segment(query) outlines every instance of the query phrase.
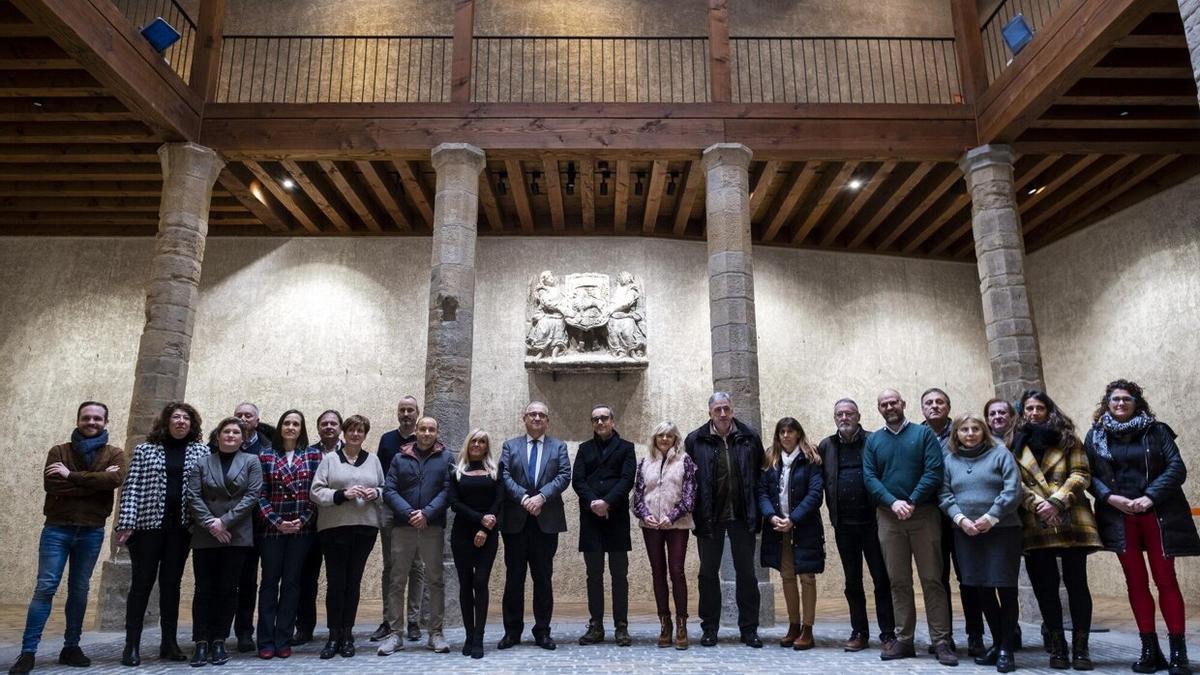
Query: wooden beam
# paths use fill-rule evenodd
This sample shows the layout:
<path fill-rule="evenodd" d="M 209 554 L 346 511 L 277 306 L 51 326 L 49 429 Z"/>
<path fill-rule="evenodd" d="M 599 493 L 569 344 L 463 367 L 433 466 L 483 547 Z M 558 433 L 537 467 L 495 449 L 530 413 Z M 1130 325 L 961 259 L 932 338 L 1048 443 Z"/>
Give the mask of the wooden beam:
<path fill-rule="evenodd" d="M 1096 107 L 1074 106 L 1054 106 L 1031 124 L 1031 129 L 1055 128 L 1072 129 L 1114 129 L 1159 128 L 1191 129 L 1200 128 L 1200 111 L 1193 106 L 1102 106 Z"/>
<path fill-rule="evenodd" d="M 1090 78 L 1148 78 L 1152 79 L 1175 78 L 1193 79 L 1193 74 L 1187 49 L 1114 49 L 1104 56 L 1086 75 Z"/>
<path fill-rule="evenodd" d="M 922 190 L 917 193 L 926 195 L 908 213 L 875 249 L 884 250 L 890 247 L 892 243 L 899 239 L 911 226 L 957 182 L 964 178 L 957 167 L 950 167 L 948 171 L 939 178 L 929 182 L 928 189 Z"/>
<path fill-rule="evenodd" d="M 454 4 L 450 101 L 455 102 L 468 102 L 471 96 L 472 54 L 473 49 L 475 0 L 456 0 Z"/>
<path fill-rule="evenodd" d="M 969 235 L 967 245 L 954 250 L 953 257 L 960 258 L 964 256 L 964 249 L 969 249 L 965 252 L 972 252 L 974 248 L 974 238 L 972 234 L 973 226 L 973 220 L 972 205 L 968 202 L 965 208 L 965 215 L 959 225 L 947 236 L 941 238 L 927 253 L 932 256 L 940 255 L 947 249 Z"/>
<path fill-rule="evenodd" d="M 33 97 L 37 98 L 56 97 L 77 97 L 102 96 L 108 93 L 107 88 L 86 71 L 78 70 L 57 71 L 52 78 L 43 73 L 26 70 L 2 70 L 0 74 L 0 97 Z"/>
<path fill-rule="evenodd" d="M 817 170 L 820 166 L 820 162 L 809 161 L 792 168 L 791 174 L 780 194 L 775 212 L 762 236 L 763 243 L 771 243 L 784 225 L 790 221 L 793 213 L 812 187 Z"/>
<path fill-rule="evenodd" d="M 1125 192 L 1148 178 L 1177 159 L 1180 155 L 1144 156 L 1122 171 L 1113 176 L 1079 200 L 1079 208 L 1073 210 L 1071 216 L 1061 221 L 1036 240 L 1037 245 L 1043 245 L 1047 242 L 1064 234 Z"/>
<path fill-rule="evenodd" d="M 392 162 L 398 172 L 406 194 L 430 230 L 433 226 L 433 199 L 425 185 L 420 178 L 418 165 L 414 161 L 404 160 L 397 160 Z"/>
<path fill-rule="evenodd" d="M 1056 154 L 1049 154 L 1036 161 L 1033 165 L 1016 176 L 1014 182 L 1014 191 L 1017 195 L 1021 194 L 1030 183 L 1037 178 L 1051 166 L 1061 159 L 1062 155 Z"/>
<path fill-rule="evenodd" d="M 154 141 L 157 137 L 154 131 L 141 122 L 79 122 L 70 124 L 25 122 L 0 122 L 0 144 L 11 143 L 76 143 L 99 142 L 132 143 Z"/>
<path fill-rule="evenodd" d="M 81 66 L 50 38 L 40 37 L 31 38 L 11 38 L 0 42 L 0 70 L 77 70 Z"/>
<path fill-rule="evenodd" d="M 89 163 L 158 163 L 159 159 L 156 153 L 158 144 L 75 143 L 73 144 L 30 144 L 0 145 L 0 163 L 38 162 Z"/>
<path fill-rule="evenodd" d="M 933 218 L 913 237 L 903 245 L 902 252 L 908 254 L 916 253 L 921 245 L 940 230 L 944 224 L 966 207 L 969 207 L 971 202 L 970 195 L 964 190 L 963 194 L 953 195 L 945 205 L 940 210 L 937 216 Z"/>
<path fill-rule="evenodd" d="M 1155 80 L 1105 79 L 1084 78 L 1080 80 L 1068 89 L 1056 102 L 1061 105 L 1124 106 L 1196 106 L 1196 84 L 1190 80 L 1176 79 Z"/>
<path fill-rule="evenodd" d="M 162 182 L 140 181 L 103 181 L 39 182 L 35 183 L 15 181 L 0 181 L 0 195 L 19 196 L 75 197 L 80 196 L 135 197 L 161 197 Z"/>
<path fill-rule="evenodd" d="M 678 237 L 684 237 L 701 185 L 704 173 L 703 168 L 698 161 L 694 160 L 687 163 L 682 181 L 682 187 L 678 197 L 673 218 L 673 234 Z"/>
<path fill-rule="evenodd" d="M 542 158 L 542 168 L 545 175 L 547 196 L 550 204 L 551 222 L 553 230 L 561 232 L 565 229 L 565 212 L 564 201 L 557 157 L 547 155 Z"/>
<path fill-rule="evenodd" d="M 654 234 L 663 197 L 664 185 L 668 166 L 666 160 L 656 160 L 652 162 L 650 179 L 647 188 L 642 229 L 644 234 Z"/>
<path fill-rule="evenodd" d="M 351 170 L 354 165 L 344 162 L 333 162 L 326 160 L 320 160 L 317 164 L 328 177 L 333 186 L 344 201 L 366 226 L 371 232 L 382 232 L 383 230 L 374 212 L 374 205 L 372 201 L 354 178 Z"/>
<path fill-rule="evenodd" d="M 579 172 L 577 182 L 577 188 L 579 189 L 581 205 L 581 219 L 584 232 L 593 232 L 595 228 L 595 173 L 593 161 L 589 158 L 579 160 Z"/>
<path fill-rule="evenodd" d="M 1082 171 L 1099 159 L 1102 155 L 1094 154 L 1089 154 L 1066 160 L 1065 165 L 1047 182 L 1032 189 L 1033 195 L 1029 190 L 1015 195 L 1018 202 L 1019 213 L 1023 216 L 1043 200 L 1071 181 Z M 1027 224 L 1023 226 L 1023 233 L 1028 234 L 1029 229 Z"/>
<path fill-rule="evenodd" d="M 770 184 L 778 173 L 783 163 L 779 160 L 767 160 L 763 165 L 755 180 L 750 193 L 750 206 L 751 222 L 755 222 L 761 219 L 760 212 L 765 205 Z"/>
<path fill-rule="evenodd" d="M 189 86 L 199 97 L 201 101 L 213 101 L 216 97 L 216 89 L 220 79 L 220 57 L 222 46 L 224 20 L 226 16 L 228 0 L 203 0 L 199 5 L 199 17 L 197 22 L 189 81 Z"/>
<path fill-rule="evenodd" d="M 162 179 L 161 165 L 156 164 L 114 163 L 68 164 L 49 161 L 40 163 L 0 163 L 0 180 L 37 181 L 89 181 L 96 180 L 157 181 Z"/>
<path fill-rule="evenodd" d="M 387 170 L 368 160 L 357 160 L 355 165 L 363 176 L 363 180 L 374 195 L 376 200 L 390 217 L 397 228 L 402 232 L 411 232 L 410 217 L 400 198 L 391 191 L 386 176 Z"/>
<path fill-rule="evenodd" d="M 1155 3 L 1147 0 L 1065 0 L 1035 39 L 989 89 L 983 99 L 979 119 L 979 139 L 981 143 L 1012 142 L 1104 56 L 1116 41 L 1130 32 L 1150 13 Z"/>
<path fill-rule="evenodd" d="M 505 163 L 509 186 L 517 212 L 522 234 L 534 234 L 534 225 L 532 212 L 523 171 L 520 160 L 507 160 Z"/>
<path fill-rule="evenodd" d="M 1072 185 L 1071 189 L 1053 193 L 1054 201 L 1046 205 L 1037 212 L 1031 212 L 1029 218 L 1022 217 L 1023 231 L 1026 235 L 1048 222 L 1065 208 L 1078 200 L 1085 194 L 1092 190 L 1116 173 L 1138 159 L 1138 155 L 1124 155 L 1115 157 L 1084 180 Z"/>
<path fill-rule="evenodd" d="M 976 0 L 950 0 L 954 37 L 955 52 L 957 59 L 959 80 L 962 90 L 962 103 L 974 104 L 987 88 L 988 84 L 977 4 Z"/>
<path fill-rule="evenodd" d="M 504 226 L 502 215 L 496 196 L 491 183 L 489 171 L 485 168 L 480 174 L 479 188 L 480 203 L 487 217 L 490 230 L 497 233 L 503 232 Z"/>
<path fill-rule="evenodd" d="M 1168 34 L 1130 34 L 1116 41 L 1114 48 L 1154 49 L 1163 48 L 1177 48 L 1188 49 L 1186 35 L 1182 33 L 1172 33 Z"/>
<path fill-rule="evenodd" d="M 864 179 L 864 184 L 860 188 L 854 199 L 843 211 L 841 215 L 826 232 L 820 242 L 821 247 L 828 246 L 834 242 L 851 222 L 856 218 L 862 209 L 872 198 L 881 185 L 886 181 L 899 162 L 889 160 L 881 165 L 868 179 Z"/>
<path fill-rule="evenodd" d="M 291 192 L 281 186 L 278 182 L 278 178 L 274 176 L 259 163 L 252 161 L 245 161 L 244 165 L 258 180 L 261 186 L 271 193 L 287 211 L 291 213 L 305 230 L 314 234 L 321 234 L 322 230 L 316 222 L 296 200 Z"/>
<path fill-rule="evenodd" d="M 227 164 L 218 178 L 219 183 L 226 189 L 249 211 L 273 232 L 288 232 L 291 228 L 289 223 L 293 219 L 262 185 L 254 183 L 253 174 L 243 167 L 236 164 Z"/>
<path fill-rule="evenodd" d="M 137 120 L 136 116 L 115 99 L 106 97 L 90 97 L 68 98 L 46 97 L 48 98 L 0 98 L 0 121 L 47 122 L 102 121 L 104 122 Z"/>
<path fill-rule="evenodd" d="M 708 30 L 710 87 L 710 100 L 714 102 L 727 102 L 732 100 L 731 64 L 727 0 L 708 0 L 707 24 Z"/>
<path fill-rule="evenodd" d="M 849 244 L 849 248 L 858 248 L 893 212 L 905 199 L 911 195 L 918 185 L 936 165 L 934 162 L 921 162 L 915 166 L 899 186 L 888 191 L 889 197 L 875 212 L 868 222 L 856 233 Z"/>
<path fill-rule="evenodd" d="M 46 35 L 37 25 L 32 22 L 9 2 L 2 2 L 0 6 L 0 37 L 7 38 L 40 37 Z"/>
<path fill-rule="evenodd" d="M 617 159 L 616 164 L 616 170 L 614 192 L 614 231 L 618 234 L 624 234 L 626 226 L 630 188 L 630 162 L 626 159 Z"/>
<path fill-rule="evenodd" d="M 281 167 L 290 174 L 292 178 L 310 200 L 340 233 L 350 233 L 352 228 L 347 220 L 335 204 L 334 200 L 315 181 L 315 175 L 321 171 L 316 168 L 312 176 L 294 160 L 285 159 L 280 162 Z"/>
<path fill-rule="evenodd" d="M 49 36 L 129 108 L 166 140 L 196 140 L 199 135 L 202 100 L 186 86 L 164 61 L 136 31 L 110 0 L 12 0 L 13 4 L 26 16 L 43 28 Z"/>
<path fill-rule="evenodd" d="M 790 243 L 794 245 L 800 245 L 822 220 L 832 205 L 843 192 L 858 166 L 857 162 L 844 162 L 836 175 L 830 181 L 823 180 L 819 182 L 817 188 L 819 196 L 812 208 L 805 216 L 803 221 L 794 233 Z"/>

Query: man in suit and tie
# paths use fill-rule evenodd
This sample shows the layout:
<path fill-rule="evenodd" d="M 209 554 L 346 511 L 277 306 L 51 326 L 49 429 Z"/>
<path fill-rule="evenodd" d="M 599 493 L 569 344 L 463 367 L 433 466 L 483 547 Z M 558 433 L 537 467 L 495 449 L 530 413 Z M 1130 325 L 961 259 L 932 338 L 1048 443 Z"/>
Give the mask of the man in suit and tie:
<path fill-rule="evenodd" d="M 524 592 L 527 567 L 533 579 L 534 641 L 544 649 L 553 650 L 557 646 L 549 634 L 553 607 L 553 560 L 557 550 L 559 533 L 567 530 L 562 494 L 571 481 L 571 467 L 566 445 L 562 440 L 546 435 L 549 422 L 548 408 L 544 402 L 534 401 L 526 407 L 523 418 L 527 434 L 505 441 L 502 447 L 500 473 L 507 497 L 503 506 L 501 532 L 505 550 L 506 578 L 502 602 L 502 610 L 505 634 L 498 644 L 498 649 L 506 649 L 519 643 L 524 624 Z"/>

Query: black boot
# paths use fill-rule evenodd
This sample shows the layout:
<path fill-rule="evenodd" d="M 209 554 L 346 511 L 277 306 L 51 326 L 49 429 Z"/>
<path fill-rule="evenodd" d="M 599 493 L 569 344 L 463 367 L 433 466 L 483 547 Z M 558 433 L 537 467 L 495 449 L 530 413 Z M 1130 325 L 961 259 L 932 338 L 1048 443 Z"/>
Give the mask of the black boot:
<path fill-rule="evenodd" d="M 195 667 L 199 667 L 207 665 L 209 661 L 209 643 L 206 641 L 199 641 L 195 643 L 194 651 L 190 661 L 190 666 Z"/>
<path fill-rule="evenodd" d="M 1049 634 L 1050 650 L 1049 666 L 1054 669 L 1066 669 L 1070 668 L 1070 659 L 1064 633 L 1062 630 L 1051 630 Z"/>
<path fill-rule="evenodd" d="M 319 658 L 323 660 L 331 659 L 340 652 L 342 647 L 341 639 L 341 631 L 336 628 L 330 627 L 328 639 L 319 653 Z"/>
<path fill-rule="evenodd" d="M 1089 671 L 1095 669 L 1090 658 L 1089 647 L 1089 631 L 1074 630 L 1072 644 L 1072 669 L 1080 671 Z"/>
<path fill-rule="evenodd" d="M 159 654 L 160 660 L 166 660 L 179 662 L 189 660 L 179 647 L 173 630 L 169 634 L 164 628 L 163 638 L 160 647 Z"/>
<path fill-rule="evenodd" d="M 343 628 L 340 634 L 340 641 L 341 647 L 339 651 L 340 655 L 347 658 L 354 656 L 356 652 L 353 634 L 353 626 Z"/>
<path fill-rule="evenodd" d="M 1004 649 L 1000 649 L 995 665 L 997 672 L 1004 673 L 1009 673 L 1016 670 L 1015 658 L 1012 652 Z"/>
<path fill-rule="evenodd" d="M 1172 634 L 1168 636 L 1169 642 L 1170 659 L 1168 667 L 1169 675 L 1191 675 L 1192 671 L 1188 658 L 1185 634 Z"/>
<path fill-rule="evenodd" d="M 229 658 L 226 649 L 225 640 L 214 640 L 210 648 L 209 655 L 209 661 L 214 665 L 223 665 L 228 662 Z"/>
<path fill-rule="evenodd" d="M 1168 664 L 1157 641 L 1157 634 L 1153 632 L 1139 633 L 1142 644 L 1140 656 L 1132 666 L 1133 671 L 1139 673 L 1152 673 L 1167 668 Z"/>
<path fill-rule="evenodd" d="M 130 667 L 134 667 L 139 666 L 141 662 L 140 655 L 140 645 L 141 629 L 126 630 L 126 638 L 121 660 L 122 665 Z"/>
<path fill-rule="evenodd" d="M 477 628 L 474 632 L 473 640 L 471 645 L 470 656 L 474 659 L 481 659 L 484 655 L 483 641 L 484 637 L 484 628 Z"/>

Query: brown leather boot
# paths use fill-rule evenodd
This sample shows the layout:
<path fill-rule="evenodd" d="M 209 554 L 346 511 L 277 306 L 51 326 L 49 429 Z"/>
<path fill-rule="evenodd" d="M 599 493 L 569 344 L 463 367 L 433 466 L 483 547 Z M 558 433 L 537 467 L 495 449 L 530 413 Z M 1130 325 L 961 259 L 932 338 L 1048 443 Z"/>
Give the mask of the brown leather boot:
<path fill-rule="evenodd" d="M 672 632 L 673 628 L 670 615 L 659 615 L 661 627 L 660 634 L 657 641 L 657 647 L 664 648 L 672 646 Z"/>
<path fill-rule="evenodd" d="M 787 634 L 780 640 L 780 646 L 785 648 L 792 647 L 796 639 L 801 635 L 802 625 L 798 623 L 790 623 Z"/>
<path fill-rule="evenodd" d="M 812 627 L 811 625 L 802 625 L 800 633 L 793 645 L 794 650 L 805 650 L 812 649 L 815 644 Z"/>
<path fill-rule="evenodd" d="M 687 628 L 687 615 L 676 617 L 676 624 L 675 647 L 678 650 L 686 650 L 689 646 L 689 640 Z"/>

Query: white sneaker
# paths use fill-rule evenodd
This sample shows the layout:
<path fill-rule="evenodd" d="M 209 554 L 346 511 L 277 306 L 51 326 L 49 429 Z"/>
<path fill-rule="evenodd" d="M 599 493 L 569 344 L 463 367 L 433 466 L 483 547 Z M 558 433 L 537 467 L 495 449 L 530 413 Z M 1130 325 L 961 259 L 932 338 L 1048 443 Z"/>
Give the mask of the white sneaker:
<path fill-rule="evenodd" d="M 436 653 L 449 653 L 449 646 L 443 636 L 441 631 L 431 631 L 429 637 L 427 645 L 428 649 Z"/>
<path fill-rule="evenodd" d="M 384 638 L 377 650 L 378 656 L 388 656 L 397 651 L 400 651 L 404 649 L 403 637 L 398 632 L 393 632 Z"/>

